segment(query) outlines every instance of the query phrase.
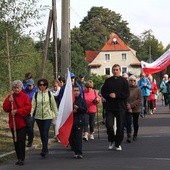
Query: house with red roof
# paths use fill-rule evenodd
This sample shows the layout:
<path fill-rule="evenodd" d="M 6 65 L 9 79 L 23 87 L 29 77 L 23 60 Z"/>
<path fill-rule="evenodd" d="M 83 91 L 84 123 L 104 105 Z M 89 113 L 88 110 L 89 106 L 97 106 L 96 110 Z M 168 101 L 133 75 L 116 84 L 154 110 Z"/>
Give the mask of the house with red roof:
<path fill-rule="evenodd" d="M 122 73 L 126 73 L 131 72 L 136 75 L 138 76 L 141 72 L 141 66 L 140 62 L 137 58 L 136 55 L 136 51 L 132 49 L 128 46 L 119 38 L 117 34 L 113 33 L 110 36 L 109 40 L 107 41 L 101 50 L 97 51 L 85 51 L 86 60 L 87 64 L 88 62 L 89 74 L 104 75 L 112 76 L 112 71 L 111 69 L 114 64 L 119 64 L 121 67 Z"/>

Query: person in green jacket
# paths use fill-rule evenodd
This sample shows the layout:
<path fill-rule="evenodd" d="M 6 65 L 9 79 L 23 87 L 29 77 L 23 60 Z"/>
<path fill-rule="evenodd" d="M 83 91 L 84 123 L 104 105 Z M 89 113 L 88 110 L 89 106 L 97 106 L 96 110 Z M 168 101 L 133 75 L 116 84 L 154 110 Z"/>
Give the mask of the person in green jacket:
<path fill-rule="evenodd" d="M 43 158 L 44 157 L 48 154 L 48 140 L 49 130 L 53 119 L 56 117 L 57 113 L 58 112 L 56 103 L 53 95 L 51 94 L 49 94 L 48 85 L 48 81 L 45 79 L 39 79 L 37 83 L 37 85 L 38 89 L 39 89 L 37 94 L 35 93 L 32 100 L 32 108 L 31 115 L 34 116 L 36 122 L 38 126 L 40 134 L 42 145 L 42 150 L 40 154 Z"/>

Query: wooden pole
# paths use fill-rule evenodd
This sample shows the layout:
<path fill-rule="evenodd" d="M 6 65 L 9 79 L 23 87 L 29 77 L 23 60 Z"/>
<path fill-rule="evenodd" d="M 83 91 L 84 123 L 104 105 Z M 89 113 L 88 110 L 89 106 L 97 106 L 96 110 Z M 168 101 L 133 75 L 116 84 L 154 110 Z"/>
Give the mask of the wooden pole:
<path fill-rule="evenodd" d="M 6 31 L 6 41 L 7 53 L 7 57 L 8 69 L 9 83 L 9 91 L 11 91 L 12 78 L 11 73 L 11 63 L 9 49 L 9 40 L 8 31 Z"/>
<path fill-rule="evenodd" d="M 71 60 L 70 53 L 71 55 L 70 40 L 70 0 L 62 0 L 62 26 L 61 43 L 61 75 L 65 77 L 66 72 L 67 74 L 67 70 L 70 66 L 71 68 Z"/>
<path fill-rule="evenodd" d="M 56 4 L 56 0 L 52 0 L 52 13 L 53 27 L 53 49 L 54 63 L 54 79 L 57 79 L 58 77 L 58 67 L 57 52 L 57 19 Z"/>
<path fill-rule="evenodd" d="M 48 23 L 46 35 L 46 37 L 43 53 L 42 60 L 41 75 L 40 73 L 41 76 L 39 77 L 44 78 L 45 70 L 45 65 L 47 58 L 48 52 L 49 42 L 51 30 L 52 24 L 52 10 L 50 10 Z"/>

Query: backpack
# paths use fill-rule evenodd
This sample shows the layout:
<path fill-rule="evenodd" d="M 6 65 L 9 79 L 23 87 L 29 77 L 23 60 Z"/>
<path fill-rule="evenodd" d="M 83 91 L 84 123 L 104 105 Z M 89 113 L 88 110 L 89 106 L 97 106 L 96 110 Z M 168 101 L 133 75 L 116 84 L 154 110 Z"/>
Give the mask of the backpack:
<path fill-rule="evenodd" d="M 37 98 L 38 92 L 35 92 L 34 98 L 35 96 L 35 102 L 36 104 L 35 109 L 33 113 L 33 117 L 35 117 L 37 105 Z M 50 105 L 51 110 L 52 110 L 51 99 L 51 93 L 48 89 L 48 93 Z"/>
<path fill-rule="evenodd" d="M 170 82 L 169 80 L 166 84 L 167 86 L 167 91 L 169 95 L 170 93 Z"/>

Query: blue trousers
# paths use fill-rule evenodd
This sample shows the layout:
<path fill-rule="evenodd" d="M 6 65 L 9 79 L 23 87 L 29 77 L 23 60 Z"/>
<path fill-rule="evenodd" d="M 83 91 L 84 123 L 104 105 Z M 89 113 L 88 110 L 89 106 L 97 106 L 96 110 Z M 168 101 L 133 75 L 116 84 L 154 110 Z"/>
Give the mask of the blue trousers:
<path fill-rule="evenodd" d="M 48 153 L 48 144 L 49 134 L 49 130 L 51 125 L 52 119 L 43 120 L 37 119 L 36 118 L 36 122 L 38 126 L 40 134 L 42 145 L 42 152 L 47 153 Z"/>

